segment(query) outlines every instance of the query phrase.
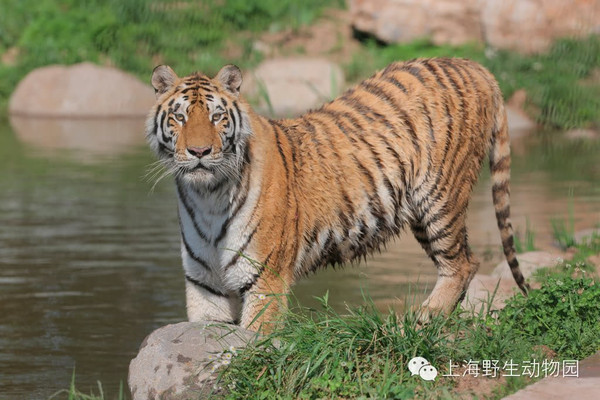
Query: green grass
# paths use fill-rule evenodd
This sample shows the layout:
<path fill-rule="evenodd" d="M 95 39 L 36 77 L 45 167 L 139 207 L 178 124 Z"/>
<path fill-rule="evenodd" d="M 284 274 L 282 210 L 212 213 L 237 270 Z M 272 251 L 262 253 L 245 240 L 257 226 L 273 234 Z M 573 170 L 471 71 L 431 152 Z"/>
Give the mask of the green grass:
<path fill-rule="evenodd" d="M 246 68 L 255 65 L 260 59 L 260 54 L 252 50 L 252 32 L 274 31 L 290 27 L 295 28 L 312 22 L 328 6 L 343 7 L 343 0 L 307 0 L 302 2 L 291 0 L 265 0 L 257 1 L 235 0 L 212 1 L 170 0 L 0 0 L 0 54 L 12 47 L 19 47 L 20 53 L 16 66 L 0 65 L 0 97 L 4 106 L 16 83 L 34 68 L 50 64 L 71 64 L 83 61 L 110 63 L 135 74 L 147 81 L 154 66 L 159 63 L 169 64 L 186 74 L 196 70 L 214 74 L 224 63 L 235 62 Z M 239 46 L 239 54 L 233 59 L 225 54 L 233 46 Z"/>
<path fill-rule="evenodd" d="M 435 318 L 427 325 L 419 326 L 414 312 L 398 316 L 393 312 L 381 313 L 368 298 L 363 306 L 349 309 L 341 315 L 328 305 L 327 295 L 321 299 L 321 309 L 297 308 L 288 313 L 280 329 L 253 346 L 239 352 L 221 376 L 221 386 L 229 391 L 227 399 L 395 398 L 452 398 L 458 396 L 454 391 L 459 379 L 441 376 L 463 371 L 450 370 L 450 364 L 463 364 L 463 360 L 472 360 L 482 372 L 483 360 L 497 360 L 501 368 L 512 360 L 520 365 L 524 361 L 541 360 L 579 360 L 592 354 L 600 348 L 600 309 L 596 306 L 600 294 L 600 286 L 589 275 L 587 266 L 575 270 L 562 265 L 542 276 L 545 281 L 542 287 L 527 297 L 516 294 L 499 313 L 485 309 L 478 313 L 459 309 L 448 318 Z M 415 356 L 426 357 L 438 370 L 438 378 L 432 383 L 410 374 L 407 368 L 408 361 Z M 507 377 L 506 383 L 499 385 L 491 397 L 499 398 L 531 382 L 532 378 L 525 376 Z M 548 349 L 556 353 L 548 356 Z M 492 379 L 480 376 L 476 379 Z"/>
<path fill-rule="evenodd" d="M 510 97 L 516 90 L 523 88 L 527 91 L 529 111 L 533 113 L 539 123 L 550 127 L 567 129 L 580 126 L 600 127 L 600 84 L 598 80 L 584 84 L 583 80 L 589 77 L 592 72 L 598 73 L 600 66 L 600 36 L 590 36 L 583 40 L 565 39 L 556 42 L 548 53 L 526 57 L 510 52 L 499 52 L 494 56 L 483 61 L 497 77 L 506 98 Z"/>
<path fill-rule="evenodd" d="M 74 369 L 72 376 L 69 389 L 61 390 L 51 396 L 48 400 L 64 400 L 62 399 L 71 400 L 105 400 L 112 399 L 123 400 L 127 399 L 126 390 L 121 382 L 118 392 L 116 396 L 107 397 L 104 392 L 101 382 L 97 381 L 97 394 L 92 391 L 88 395 L 78 390 L 75 385 L 75 371 Z"/>
<path fill-rule="evenodd" d="M 558 244 L 563 251 L 568 249 L 568 248 L 576 246 L 576 241 L 574 236 L 575 230 L 573 195 L 572 191 L 570 191 L 568 199 L 568 217 L 566 223 L 564 219 L 558 218 L 552 218 L 551 221 L 553 235 Z"/>
<path fill-rule="evenodd" d="M 531 228 L 529 222 L 529 219 L 526 220 L 526 226 L 524 234 L 522 235 L 518 228 L 514 234 L 514 243 L 517 253 L 531 252 L 536 250 L 535 243 L 535 232 Z"/>

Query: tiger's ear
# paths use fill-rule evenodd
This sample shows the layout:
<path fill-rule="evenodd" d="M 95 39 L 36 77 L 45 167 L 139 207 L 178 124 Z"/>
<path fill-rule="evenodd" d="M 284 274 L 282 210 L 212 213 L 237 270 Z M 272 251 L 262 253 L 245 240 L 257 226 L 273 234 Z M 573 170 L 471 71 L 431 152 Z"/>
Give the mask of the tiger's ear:
<path fill-rule="evenodd" d="M 169 90 L 174 85 L 178 78 L 176 74 L 169 66 L 165 65 L 158 65 L 153 71 L 151 81 L 156 93 L 157 97 Z"/>
<path fill-rule="evenodd" d="M 231 64 L 223 66 L 216 76 L 216 78 L 222 85 L 228 91 L 238 97 L 242 81 L 242 74 L 240 70 L 237 66 Z"/>

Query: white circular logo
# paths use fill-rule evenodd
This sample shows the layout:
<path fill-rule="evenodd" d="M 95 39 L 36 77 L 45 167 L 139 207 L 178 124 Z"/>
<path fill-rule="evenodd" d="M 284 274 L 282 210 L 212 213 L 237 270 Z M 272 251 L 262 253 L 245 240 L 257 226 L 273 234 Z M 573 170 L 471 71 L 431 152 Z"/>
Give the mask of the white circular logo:
<path fill-rule="evenodd" d="M 426 365 L 422 367 L 421 367 L 419 371 L 419 376 L 420 374 L 421 378 L 427 381 L 433 381 L 436 377 L 438 373 L 437 369 L 431 365 Z"/>
<path fill-rule="evenodd" d="M 421 357 L 414 357 L 409 361 L 408 366 L 409 369 L 413 376 L 414 375 L 418 375 L 421 368 L 426 365 L 430 365 L 430 364 L 425 358 Z"/>

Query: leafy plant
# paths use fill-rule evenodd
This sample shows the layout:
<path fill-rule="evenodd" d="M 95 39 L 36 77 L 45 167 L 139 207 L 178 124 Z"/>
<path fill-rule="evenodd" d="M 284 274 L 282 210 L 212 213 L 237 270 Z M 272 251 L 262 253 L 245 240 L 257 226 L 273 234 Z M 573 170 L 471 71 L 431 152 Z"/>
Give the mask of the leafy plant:
<path fill-rule="evenodd" d="M 582 273 L 580 276 L 549 277 L 540 290 L 532 291 L 528 297 L 516 296 L 509 300 L 506 307 L 499 314 L 499 325 L 495 330 L 497 334 L 504 334 L 507 330 L 520 332 L 523 339 L 534 345 L 546 345 L 566 358 L 579 359 L 597 350 L 600 346 L 600 309 L 597 304 L 600 297 L 600 286 L 591 278 Z"/>

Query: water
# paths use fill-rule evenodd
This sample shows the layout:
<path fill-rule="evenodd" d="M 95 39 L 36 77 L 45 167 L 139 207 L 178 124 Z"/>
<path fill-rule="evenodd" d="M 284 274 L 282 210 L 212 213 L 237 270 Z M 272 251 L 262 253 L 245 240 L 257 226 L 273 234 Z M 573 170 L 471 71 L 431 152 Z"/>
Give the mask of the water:
<path fill-rule="evenodd" d="M 184 281 L 179 257 L 179 238 L 174 187 L 168 178 L 151 190 L 152 184 L 141 179 L 153 158 L 143 143 L 143 122 L 135 120 L 99 121 L 21 120 L 0 124 L 0 399 L 47 398 L 58 390 L 67 388 L 75 369 L 77 387 L 86 392 L 96 387 L 96 380 L 102 381 L 109 399 L 115 394 L 121 380 L 126 386 L 128 364 L 145 336 L 157 327 L 185 319 Z M 535 232 L 537 248 L 551 247 L 550 218 L 566 218 L 571 202 L 577 228 L 589 228 L 600 221 L 600 144 L 570 143 L 540 135 L 514 144 L 512 197 L 514 225 L 523 231 L 527 220 Z M 402 239 L 389 244 L 386 251 L 357 266 L 335 271 L 322 271 L 299 283 L 293 292 L 302 304 L 315 305 L 314 296 L 322 296 L 328 289 L 331 304 L 341 310 L 345 304 L 362 304 L 362 292 L 367 292 L 381 309 L 392 306 L 401 310 L 407 297 L 421 298 L 435 280 L 435 269 L 411 236 L 407 233 Z M 482 272 L 488 272 L 501 260 L 500 243 L 491 202 L 489 174 L 485 172 L 475 191 L 469 215 L 471 246 L 482 261 Z"/>

